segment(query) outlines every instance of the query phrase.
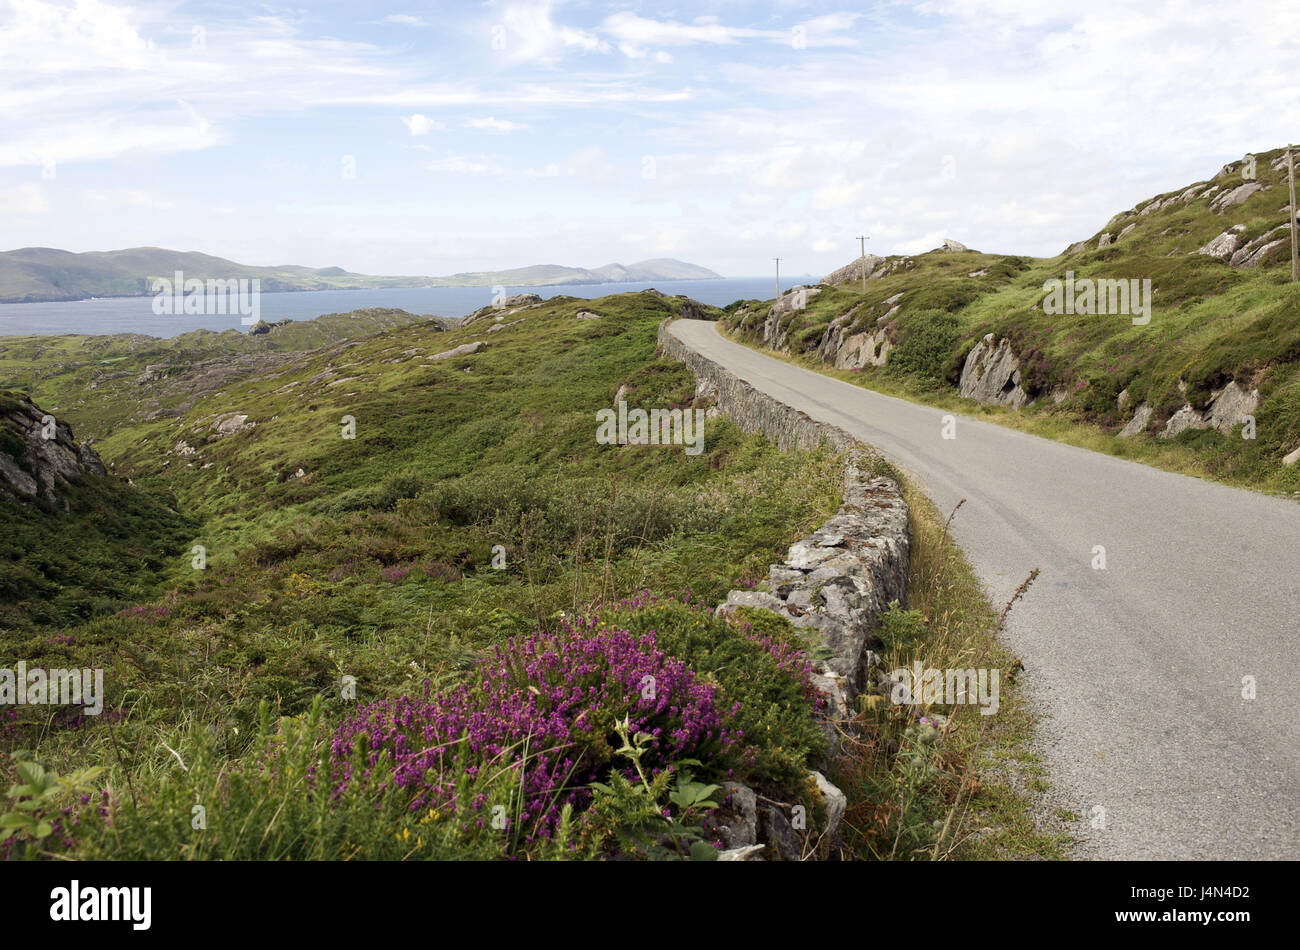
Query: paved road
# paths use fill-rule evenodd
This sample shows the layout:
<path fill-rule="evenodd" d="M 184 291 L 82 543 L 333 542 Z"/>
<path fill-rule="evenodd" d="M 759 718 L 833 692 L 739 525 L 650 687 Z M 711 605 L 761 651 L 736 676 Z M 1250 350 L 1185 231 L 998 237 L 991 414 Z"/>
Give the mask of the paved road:
<path fill-rule="evenodd" d="M 1024 660 L 1027 695 L 1041 716 L 1040 744 L 1061 804 L 1088 818 L 1104 808 L 1104 829 L 1081 822 L 1078 857 L 1117 859 L 1296 859 L 1300 852 L 1300 505 L 1159 470 L 959 416 L 954 440 L 940 437 L 945 412 L 865 390 L 774 359 L 723 338 L 709 321 L 676 321 L 670 332 L 769 395 L 876 446 L 912 474 L 944 514 L 965 498 L 952 530 L 996 604 L 1004 603 L 1033 567 L 1042 568 L 1036 584 L 1010 614 L 1005 641 Z M 1242 698 L 1244 676 L 1256 677 L 1256 699 Z M 1096 545 L 1105 546 L 1106 570 L 1092 569 Z"/>

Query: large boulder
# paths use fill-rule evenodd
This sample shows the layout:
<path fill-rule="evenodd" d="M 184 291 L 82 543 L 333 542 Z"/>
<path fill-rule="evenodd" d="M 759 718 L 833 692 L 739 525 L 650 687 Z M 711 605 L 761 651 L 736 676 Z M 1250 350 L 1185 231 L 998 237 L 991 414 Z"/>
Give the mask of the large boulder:
<path fill-rule="evenodd" d="M 483 341 L 474 341 L 474 342 L 463 344 L 450 350 L 441 352 L 426 358 L 430 361 L 437 361 L 464 356 L 472 355 L 480 352 L 486 348 L 487 344 Z"/>
<path fill-rule="evenodd" d="M 995 341 L 994 335 L 989 333 L 968 354 L 964 363 L 959 382 L 959 392 L 962 397 L 974 399 L 981 404 L 1002 405 L 1018 408 L 1028 400 L 1028 394 L 1021 384 L 1021 375 L 1017 359 L 1011 348 L 1009 340 Z"/>
<path fill-rule="evenodd" d="M 1241 240 L 1241 234 L 1246 228 L 1242 225 L 1234 225 L 1197 250 L 1196 253 L 1223 259 L 1230 257 L 1239 247 Z"/>
<path fill-rule="evenodd" d="M 1212 208 L 1221 213 L 1232 207 L 1242 204 L 1257 192 L 1266 187 L 1256 182 L 1248 182 L 1229 190 L 1221 193 L 1210 202 Z"/>

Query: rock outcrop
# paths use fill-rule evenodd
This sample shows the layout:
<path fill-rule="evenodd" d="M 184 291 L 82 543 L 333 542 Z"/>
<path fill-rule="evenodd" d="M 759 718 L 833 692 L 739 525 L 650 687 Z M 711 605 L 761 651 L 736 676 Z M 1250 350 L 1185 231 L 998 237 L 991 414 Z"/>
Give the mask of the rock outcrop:
<path fill-rule="evenodd" d="M 1213 393 L 1210 401 L 1204 410 L 1199 410 L 1187 403 L 1173 414 L 1159 434 L 1159 438 L 1172 438 L 1187 430 L 1213 428 L 1226 435 L 1232 433 L 1243 421 L 1246 416 L 1253 414 L 1259 405 L 1260 395 L 1258 389 L 1246 390 L 1233 380 L 1221 389 Z"/>
<path fill-rule="evenodd" d="M 820 283 L 833 286 L 853 282 L 861 282 L 865 271 L 866 280 L 882 278 L 912 265 L 912 259 L 908 256 L 883 258 L 868 253 L 865 257 L 860 257 L 825 276 Z"/>
<path fill-rule="evenodd" d="M 1241 240 L 1241 232 L 1245 231 L 1245 226 L 1238 224 L 1226 230 L 1196 251 L 1196 253 L 1223 259 L 1229 258 L 1239 247 Z"/>
<path fill-rule="evenodd" d="M 994 335 L 990 332 L 968 354 L 964 363 L 959 382 L 959 393 L 962 397 L 974 399 L 982 404 L 1003 405 L 1018 408 L 1027 402 L 1028 394 L 1021 384 L 1021 374 L 1018 361 L 1011 348 L 1009 340 L 995 341 Z"/>
<path fill-rule="evenodd" d="M 885 366 L 894 344 L 889 338 L 887 326 L 888 320 L 898 308 L 894 307 L 886 314 L 877 318 L 875 330 L 864 329 L 852 333 L 848 332 L 865 304 L 859 303 L 845 313 L 833 319 L 825 331 L 817 349 L 818 357 L 840 369 L 860 369 L 868 365 Z"/>
<path fill-rule="evenodd" d="M 450 350 L 441 352 L 425 358 L 429 361 L 437 361 L 476 354 L 484 350 L 487 345 L 484 341 L 474 341 L 456 347 Z"/>
<path fill-rule="evenodd" d="M 1245 269 L 1257 267 L 1272 250 L 1289 244 L 1290 237 L 1289 233 L 1290 227 L 1289 223 L 1284 223 L 1247 243 L 1233 253 L 1229 261 L 1232 267 Z"/>
<path fill-rule="evenodd" d="M 18 496 L 34 497 L 38 495 L 51 502 L 57 501 L 60 492 L 71 484 L 89 477 L 104 477 L 108 472 L 97 454 L 86 444 L 77 442 L 69 426 L 38 407 L 24 394 L 3 391 L 0 395 L 0 488 Z"/>
<path fill-rule="evenodd" d="M 460 319 L 458 326 L 466 326 L 489 317 L 503 318 L 525 309 L 537 306 L 544 302 L 538 294 L 524 293 L 505 297 Z"/>

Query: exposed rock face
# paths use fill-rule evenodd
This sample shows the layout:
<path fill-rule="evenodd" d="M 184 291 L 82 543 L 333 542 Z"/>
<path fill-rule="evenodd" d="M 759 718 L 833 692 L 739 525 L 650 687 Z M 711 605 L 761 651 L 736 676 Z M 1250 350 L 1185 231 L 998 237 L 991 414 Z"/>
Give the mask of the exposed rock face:
<path fill-rule="evenodd" d="M 1152 411 L 1149 405 L 1144 402 L 1137 407 L 1132 419 L 1117 435 L 1121 438 L 1130 438 L 1144 431 L 1149 423 Z"/>
<path fill-rule="evenodd" d="M 1245 416 L 1253 414 L 1259 405 L 1259 393 L 1257 389 L 1247 391 L 1234 380 L 1215 393 L 1204 411 L 1200 411 L 1189 404 L 1184 405 L 1172 415 L 1159 435 L 1160 438 L 1172 438 L 1187 430 L 1213 428 L 1226 435 L 1232 434 L 1236 427 L 1242 423 Z"/>
<path fill-rule="evenodd" d="M 1097 244 L 1097 248 L 1100 249 L 1108 246 L 1112 243 L 1110 234 L 1108 232 L 1100 235 Z"/>
<path fill-rule="evenodd" d="M 970 251 L 968 247 L 952 239 L 945 238 L 939 250 L 947 252 L 963 252 Z"/>
<path fill-rule="evenodd" d="M 541 297 L 535 294 L 528 293 L 509 296 L 480 309 L 460 319 L 459 326 L 468 325 L 488 317 L 505 316 L 511 315 L 523 309 L 540 305 L 543 301 Z"/>
<path fill-rule="evenodd" d="M 959 392 L 962 397 L 974 399 L 982 404 L 1007 405 L 1017 409 L 1027 401 L 1029 395 L 1021 385 L 1021 375 L 1017 359 L 1011 349 L 1009 340 L 1004 339 L 996 343 L 991 332 L 969 352 L 964 363 L 959 384 Z"/>
<path fill-rule="evenodd" d="M 885 259 L 871 254 L 867 254 L 832 272 L 824 277 L 821 283 L 831 285 L 835 285 L 852 281 L 861 281 L 865 272 L 867 279 L 877 276 L 876 272 L 885 264 Z"/>
<path fill-rule="evenodd" d="M 1232 189 L 1221 193 L 1210 202 L 1212 208 L 1221 213 L 1232 207 L 1242 204 L 1257 192 L 1262 190 L 1266 187 L 1256 182 L 1247 182 Z"/>
<path fill-rule="evenodd" d="M 428 361 L 437 361 L 457 357 L 471 355 L 478 353 L 485 349 L 487 345 L 484 341 L 474 341 L 474 342 L 463 344 L 450 350 L 446 351 L 427 357 Z"/>
<path fill-rule="evenodd" d="M 1267 254 L 1275 248 L 1289 243 L 1289 224 L 1284 223 L 1249 242 L 1234 253 L 1229 262 L 1231 266 L 1238 268 L 1254 268 L 1264 259 Z"/>
<path fill-rule="evenodd" d="M 105 467 L 95 452 L 87 445 L 76 442 L 68 425 L 58 421 L 35 405 L 25 394 L 0 392 L 0 488 L 21 496 L 42 496 L 51 502 L 56 501 L 60 490 L 89 476 L 104 477 L 107 473 Z"/>
<path fill-rule="evenodd" d="M 846 333 L 864 304 L 858 304 L 847 312 L 835 318 L 827 328 L 818 347 L 818 355 L 824 361 L 842 369 L 860 369 L 867 365 L 882 366 L 886 364 L 893 342 L 889 340 L 886 326 L 889 316 L 896 312 L 897 306 L 877 320 L 877 328 L 873 331 L 863 330 L 852 334 Z"/>
<path fill-rule="evenodd" d="M 1207 410 L 1205 417 L 1208 425 L 1226 434 L 1230 434 L 1236 426 L 1241 424 L 1244 416 L 1253 414 L 1259 406 L 1259 390 L 1247 391 L 1238 385 L 1235 380 L 1229 382 L 1214 398 Z"/>
<path fill-rule="evenodd" d="M 763 337 L 765 344 L 775 349 L 785 348 L 789 327 L 786 317 L 804 308 L 808 301 L 821 292 L 821 287 L 798 287 L 777 299 L 769 309 L 764 324 Z"/>
<path fill-rule="evenodd" d="M 1283 457 L 1282 461 L 1284 465 L 1289 466 L 1293 465 L 1300 461 L 1300 447 L 1297 448 Z"/>
<path fill-rule="evenodd" d="M 1207 424 L 1200 413 L 1189 404 L 1176 411 L 1168 420 L 1165 427 L 1159 435 L 1160 438 L 1172 438 L 1189 429 L 1202 429 L 1207 428 Z"/>
<path fill-rule="evenodd" d="M 233 412 L 220 414 L 209 428 L 219 437 L 231 435 L 253 428 L 257 423 L 248 423 L 249 415 Z"/>
<path fill-rule="evenodd" d="M 1225 231 L 1197 250 L 1198 254 L 1206 255 L 1222 259 L 1226 259 L 1236 251 L 1241 241 L 1241 234 L 1246 228 L 1242 225 L 1234 225 L 1233 227 Z"/>

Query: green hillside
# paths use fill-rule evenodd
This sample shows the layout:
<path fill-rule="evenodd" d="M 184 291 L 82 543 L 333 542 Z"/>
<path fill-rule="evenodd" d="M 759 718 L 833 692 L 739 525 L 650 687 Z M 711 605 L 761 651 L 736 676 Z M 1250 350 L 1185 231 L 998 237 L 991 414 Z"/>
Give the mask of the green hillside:
<path fill-rule="evenodd" d="M 891 706 L 863 709 L 879 751 L 830 759 L 799 650 L 817 649 L 770 615 L 727 621 L 709 611 L 731 588 L 756 586 L 790 545 L 839 507 L 843 464 L 828 450 L 785 454 L 719 418 L 709 419 L 703 454 L 687 455 L 680 446 L 597 445 L 595 412 L 623 396 L 631 405 L 707 408 L 685 366 L 655 357 L 657 329 L 684 301 L 644 292 L 587 301 L 561 297 L 494 321 L 450 329 L 430 318 L 304 350 L 260 351 L 217 335 L 161 341 L 16 340 L 0 356 L 0 379 L 22 375 L 94 444 L 113 474 L 96 491 L 133 492 L 119 522 L 160 504 L 179 514 L 145 533 L 123 523 L 130 550 L 82 533 L 90 562 L 129 556 L 149 568 L 145 579 L 105 577 L 114 599 L 68 589 L 62 613 L 0 616 L 0 645 L 35 666 L 105 668 L 106 715 L 50 722 L 29 707 L 0 723 L 0 740 L 65 776 L 87 767 L 107 769 L 88 805 L 38 845 L 13 836 L 4 846 L 10 856 L 246 858 L 706 857 L 718 784 L 739 780 L 773 801 L 806 806 L 814 831 L 826 807 L 805 776 L 817 764 L 848 788 L 853 823 L 844 856 L 885 857 L 903 836 L 909 856 L 1055 854 L 1060 842 L 1034 830 L 1028 800 L 997 782 L 969 786 L 965 772 L 979 763 L 978 714 L 956 729 L 943 757 Z M 918 608 L 891 620 L 900 648 L 930 635 L 955 656 L 986 640 L 992 615 L 920 498 L 914 498 Z M 477 727 L 458 733 L 455 715 L 503 702 L 528 724 L 537 666 L 558 662 L 546 689 L 583 691 L 561 745 L 548 745 L 559 720 L 537 719 L 513 746 L 479 745 Z M 455 753 L 425 763 L 458 791 L 452 800 L 385 757 L 367 764 L 354 737 L 402 749 L 395 725 L 415 717 L 448 729 Z M 639 716 L 634 684 L 650 671 L 673 702 L 644 726 L 678 738 L 661 742 L 618 733 L 623 715 Z M 25 547 L 44 551 L 67 523 L 31 516 Z M 998 753 L 1018 760 L 1025 720 L 1006 716 Z M 193 391 L 219 353 L 230 363 L 218 388 Z M 114 362 L 115 371 L 96 377 L 87 350 Z M 486 819 L 500 807 L 512 817 L 504 835 Z M 967 816 L 949 830 L 943 820 L 957 799 Z M 970 821 L 988 829 L 975 844 L 963 844 Z M 205 804 L 207 827 L 195 833 L 194 804 Z M 604 671 L 593 679 L 570 673 L 592 662 Z M 482 341 L 485 348 L 442 359 L 453 348 Z M 891 805 L 905 784 L 911 798 L 902 812 Z"/>
<path fill-rule="evenodd" d="M 865 385 L 982 415 L 1038 433 L 1197 474 L 1276 491 L 1300 490 L 1300 466 L 1284 466 L 1281 460 L 1300 446 L 1300 284 L 1291 283 L 1284 149 L 1256 154 L 1253 180 L 1243 180 L 1244 161 L 1229 164 L 1210 179 L 1157 196 L 1113 217 L 1103 230 L 1050 259 L 938 250 L 908 258 L 892 257 L 876 268 L 864 294 L 858 281 L 822 286 L 803 310 L 791 310 L 777 320 L 786 351 L 813 366 Z M 1017 410 L 957 398 L 956 390 L 968 352 L 987 334 L 1010 342 L 1030 405 Z M 1045 313 L 1047 282 L 1066 279 L 1151 281 L 1151 322 L 1137 326 L 1130 314 Z M 1230 433 L 1202 427 L 1162 438 L 1166 423 L 1185 405 L 1201 413 L 1230 381 L 1259 395 L 1253 434 L 1241 424 Z M 892 348 L 884 366 L 831 370 L 817 351 L 833 321 L 843 317 L 843 335 L 884 330 Z M 743 340 L 762 345 L 769 306 L 764 301 L 733 305 L 724 322 Z M 1135 437 L 1118 437 L 1143 403 L 1150 409 L 1149 421 Z M 1227 233 L 1221 245 L 1235 248 L 1221 257 L 1197 252 Z"/>

